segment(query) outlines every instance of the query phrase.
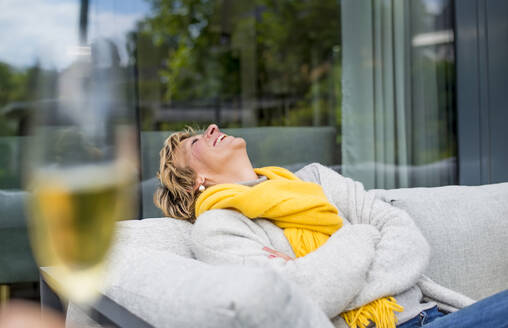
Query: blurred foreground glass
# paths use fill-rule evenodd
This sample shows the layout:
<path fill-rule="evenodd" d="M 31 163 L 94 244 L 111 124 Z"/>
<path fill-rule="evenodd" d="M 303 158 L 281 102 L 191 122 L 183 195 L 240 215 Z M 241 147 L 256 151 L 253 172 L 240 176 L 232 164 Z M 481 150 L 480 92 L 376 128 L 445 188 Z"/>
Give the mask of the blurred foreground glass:
<path fill-rule="evenodd" d="M 50 267 L 52 277 L 47 279 L 49 284 L 64 298 L 83 305 L 93 302 L 103 282 L 105 269 L 104 261 L 113 239 L 115 223 L 118 219 L 132 218 L 136 210 L 137 145 L 135 125 L 127 101 L 125 84 L 118 83 L 122 70 L 118 64 L 116 46 L 106 39 L 95 40 L 90 46 L 69 47 L 69 62 L 45 64 L 38 82 L 39 99 L 32 129 L 33 141 L 28 149 L 30 160 L 30 172 L 26 186 L 32 193 L 29 209 L 32 247 L 39 266 Z"/>

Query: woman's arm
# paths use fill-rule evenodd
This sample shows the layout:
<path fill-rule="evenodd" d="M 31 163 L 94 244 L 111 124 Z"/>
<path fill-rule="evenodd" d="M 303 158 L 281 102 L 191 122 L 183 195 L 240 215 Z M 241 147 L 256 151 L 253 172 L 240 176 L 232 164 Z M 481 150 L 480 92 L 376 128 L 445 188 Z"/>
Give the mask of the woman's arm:
<path fill-rule="evenodd" d="M 395 295 L 411 287 L 417 282 L 427 265 L 430 257 L 430 247 L 411 217 L 404 211 L 376 198 L 374 193 L 366 191 L 361 183 L 345 177 L 328 168 L 318 164 L 312 164 L 301 170 L 298 174 L 303 178 L 315 179 L 317 183 L 321 184 L 328 198 L 338 209 L 340 214 L 352 224 L 369 224 L 377 228 L 381 235 L 381 239 L 377 245 L 375 257 L 367 277 L 367 283 L 348 308 L 354 308 L 384 296 Z"/>
<path fill-rule="evenodd" d="M 288 261 L 280 257 L 269 258 L 270 253 L 264 250 L 263 247 L 274 248 L 260 227 L 252 220 L 235 211 L 229 210 L 212 210 L 201 215 L 195 224 L 191 235 L 194 244 L 193 249 L 197 259 L 214 264 L 241 264 L 271 266 L 285 277 L 298 285 L 312 298 L 316 301 L 327 315 L 331 318 L 340 314 L 366 284 L 367 272 L 373 259 L 375 246 L 379 239 L 379 234 L 376 229 L 368 225 L 345 226 L 336 233 L 322 246 L 317 250 L 303 257 Z M 281 238 L 285 238 L 281 229 Z"/>

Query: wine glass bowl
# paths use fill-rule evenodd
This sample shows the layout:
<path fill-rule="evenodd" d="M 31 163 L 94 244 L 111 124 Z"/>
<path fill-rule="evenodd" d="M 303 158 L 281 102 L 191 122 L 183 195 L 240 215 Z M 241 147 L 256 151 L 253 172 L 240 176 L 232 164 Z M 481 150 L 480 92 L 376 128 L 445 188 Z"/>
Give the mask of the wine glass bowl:
<path fill-rule="evenodd" d="M 115 61 L 114 45 L 103 40 L 96 40 L 88 49 L 81 45 L 78 51 L 74 50 L 75 58 L 68 66 L 54 70 L 53 74 L 43 73 L 39 81 L 40 85 L 52 82 L 55 86 L 50 93 L 41 94 L 32 126 L 32 140 L 28 149 L 30 161 L 27 188 L 31 193 L 29 205 L 30 219 L 29 226 L 33 252 L 40 267 L 49 267 L 52 277 L 47 282 L 64 298 L 80 304 L 87 305 L 94 301 L 104 281 L 105 261 L 114 237 L 115 222 L 120 219 L 132 218 L 136 210 L 135 190 L 137 173 L 137 157 L 136 132 L 133 111 L 124 101 L 126 89 L 124 84 L 118 83 L 122 69 Z"/>

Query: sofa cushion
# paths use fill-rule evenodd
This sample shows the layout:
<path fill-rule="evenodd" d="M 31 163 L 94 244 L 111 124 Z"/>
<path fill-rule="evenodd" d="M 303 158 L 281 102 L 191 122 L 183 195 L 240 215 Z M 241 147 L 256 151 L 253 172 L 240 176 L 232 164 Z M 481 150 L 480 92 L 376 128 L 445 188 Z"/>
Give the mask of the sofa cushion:
<path fill-rule="evenodd" d="M 26 227 L 24 228 L 0 228 L 0 284 L 6 284 L 22 282 L 33 282 L 38 281 L 39 277 L 38 266 L 37 266 L 33 257 Z"/>
<path fill-rule="evenodd" d="M 0 228 L 22 228 L 26 227 L 25 210 L 25 203 L 27 195 L 27 192 L 19 190 L 0 190 Z"/>
<path fill-rule="evenodd" d="M 430 278 L 443 285 L 460 292 L 474 299 L 479 299 L 505 289 L 508 283 L 508 183 L 495 184 L 479 186 L 451 186 L 428 188 L 411 188 L 388 190 L 377 190 L 375 194 L 391 204 L 408 212 L 422 231 L 432 247 L 432 254 L 429 266 L 426 272 Z"/>
<path fill-rule="evenodd" d="M 191 258 L 194 257 L 191 250 L 189 235 L 192 224 L 186 221 L 178 220 L 165 217 L 163 218 L 157 218 L 138 220 L 127 220 L 118 222 L 117 227 L 115 245 L 122 245 L 126 247 L 140 248 L 142 247 L 156 250 L 165 251 L 178 255 Z"/>
<path fill-rule="evenodd" d="M 38 281 L 38 269 L 33 258 L 29 241 L 25 213 L 25 203 L 28 193 L 21 190 L 0 190 L 0 284 L 22 282 Z"/>
<path fill-rule="evenodd" d="M 159 180 L 155 177 L 142 181 L 141 185 L 142 191 L 142 218 L 158 218 L 164 216 L 162 212 L 159 208 L 154 205 L 153 198 L 154 194 L 160 184 Z"/>

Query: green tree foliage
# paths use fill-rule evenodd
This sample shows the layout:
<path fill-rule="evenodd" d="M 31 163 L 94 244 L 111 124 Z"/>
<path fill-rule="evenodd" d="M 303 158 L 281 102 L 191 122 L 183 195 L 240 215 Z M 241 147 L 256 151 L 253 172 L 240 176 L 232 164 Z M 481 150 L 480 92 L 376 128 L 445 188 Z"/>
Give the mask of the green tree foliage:
<path fill-rule="evenodd" d="M 26 101 L 30 96 L 31 89 L 27 86 L 32 79 L 34 73 L 33 70 L 18 70 L 5 63 L 0 63 L 0 136 L 4 136 L 15 135 L 17 131 L 16 130 L 15 122 L 10 122 L 3 112 L 6 110 L 8 105 L 17 102 Z"/>
<path fill-rule="evenodd" d="M 139 24 L 137 39 L 138 47 L 145 47 L 137 52 L 141 78 L 140 97 L 151 98 L 149 85 L 159 84 L 159 96 L 163 103 L 173 103 L 181 101 L 211 101 L 215 99 L 232 100 L 250 97 L 258 100 L 258 125 L 323 125 L 335 124 L 340 115 L 340 8 L 337 0 L 216 0 L 150 0 L 153 15 Z M 158 75 L 153 74 L 154 65 Z M 152 59 L 149 63 L 143 57 Z M 141 75 L 151 70 L 151 74 Z"/>

